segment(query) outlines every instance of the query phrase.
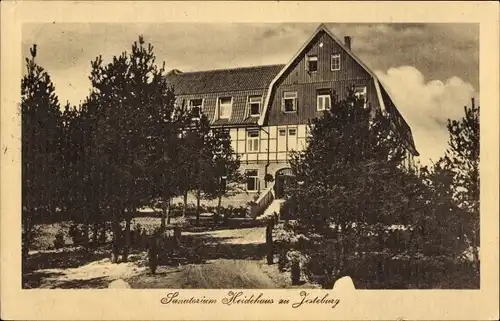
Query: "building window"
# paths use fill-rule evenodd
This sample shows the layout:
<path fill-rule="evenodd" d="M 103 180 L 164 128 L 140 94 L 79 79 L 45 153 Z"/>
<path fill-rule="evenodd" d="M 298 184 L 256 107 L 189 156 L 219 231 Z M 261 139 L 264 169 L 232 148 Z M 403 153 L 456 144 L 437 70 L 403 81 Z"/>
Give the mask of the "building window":
<path fill-rule="evenodd" d="M 366 99 L 367 93 L 367 87 L 365 86 L 357 86 L 355 87 L 354 88 L 354 93 L 355 97 L 359 99 L 363 99 L 364 103 L 363 107 L 366 108 L 367 106 L 367 97 Z"/>
<path fill-rule="evenodd" d="M 331 56 L 331 69 L 332 71 L 336 71 L 340 70 L 341 66 L 340 65 L 340 54 L 334 54 L 332 55 Z"/>
<path fill-rule="evenodd" d="M 297 108 L 297 92 L 284 92 L 282 100 L 282 107 L 283 111 L 287 113 L 296 112 Z"/>
<path fill-rule="evenodd" d="M 317 92 L 317 110 L 319 111 L 330 110 L 331 108 L 331 95 L 329 90 L 321 90 Z"/>
<path fill-rule="evenodd" d="M 315 55 L 311 55 L 313 56 L 307 56 L 307 70 L 310 72 L 316 72 L 318 68 L 318 57 Z"/>
<path fill-rule="evenodd" d="M 248 192 L 249 191 L 257 191 L 260 189 L 259 188 L 258 169 L 253 169 L 251 170 L 246 170 L 247 184 L 246 188 Z"/>
<path fill-rule="evenodd" d="M 190 99 L 189 102 L 188 108 L 190 113 L 193 118 L 199 118 L 201 115 L 203 103 L 203 99 Z"/>
<path fill-rule="evenodd" d="M 260 115 L 260 111 L 262 100 L 262 96 L 249 96 L 248 101 L 249 108 L 250 112 L 250 116 L 256 116 Z"/>
<path fill-rule="evenodd" d="M 286 136 L 286 129 L 284 128 L 280 128 L 279 130 L 278 128 L 279 134 L 279 136 Z"/>
<path fill-rule="evenodd" d="M 229 119 L 231 115 L 232 105 L 232 97 L 221 97 L 218 102 L 219 104 L 219 119 Z"/>
<path fill-rule="evenodd" d="M 258 129 L 256 130 L 251 130 L 247 131 L 247 151 L 250 152 L 258 152 L 259 150 L 259 131 Z"/>
<path fill-rule="evenodd" d="M 296 128 L 289 128 L 288 132 L 289 136 L 296 136 Z"/>

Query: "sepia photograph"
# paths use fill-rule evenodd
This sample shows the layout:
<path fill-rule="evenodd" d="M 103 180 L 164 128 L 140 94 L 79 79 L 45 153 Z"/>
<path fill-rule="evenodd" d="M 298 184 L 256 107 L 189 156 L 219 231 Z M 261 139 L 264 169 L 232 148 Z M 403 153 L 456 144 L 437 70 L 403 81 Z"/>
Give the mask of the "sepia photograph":
<path fill-rule="evenodd" d="M 491 2 L 227 1 L 3 1 L 1 14 L 0 233 L 0 319 L 14 320 L 497 320 L 499 315 L 499 151 L 500 141 L 499 4 Z"/>
<path fill-rule="evenodd" d="M 315 23 L 228 23 L 96 24 L 58 23 L 24 24 L 22 31 L 23 74 L 21 81 L 22 154 L 22 288 L 77 289 L 87 288 L 244 289 L 322 288 L 369 289 L 479 289 L 479 269 L 479 163 L 479 24 L 394 23 L 390 24 L 340 24 L 319 21 Z"/>

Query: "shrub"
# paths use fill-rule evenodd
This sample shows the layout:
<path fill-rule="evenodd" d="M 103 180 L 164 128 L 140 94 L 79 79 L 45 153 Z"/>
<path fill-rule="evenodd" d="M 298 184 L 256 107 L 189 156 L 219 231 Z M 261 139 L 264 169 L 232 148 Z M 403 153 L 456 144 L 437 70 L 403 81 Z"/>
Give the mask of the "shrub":
<path fill-rule="evenodd" d="M 273 182 L 274 180 L 274 179 L 272 175 L 273 174 L 267 173 L 264 177 L 264 181 L 267 182 Z"/>
<path fill-rule="evenodd" d="M 80 245 L 85 243 L 85 235 L 83 229 L 78 224 L 74 223 L 70 226 L 68 234 L 71 238 L 74 245 Z"/>
<path fill-rule="evenodd" d="M 61 229 L 55 234 L 54 247 L 56 249 L 57 249 L 61 248 L 65 246 L 64 233 Z"/>

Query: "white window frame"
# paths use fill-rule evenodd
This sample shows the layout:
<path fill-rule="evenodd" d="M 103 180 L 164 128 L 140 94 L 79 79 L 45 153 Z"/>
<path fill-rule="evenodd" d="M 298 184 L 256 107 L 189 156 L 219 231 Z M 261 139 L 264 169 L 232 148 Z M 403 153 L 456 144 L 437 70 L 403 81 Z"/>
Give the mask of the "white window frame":
<path fill-rule="evenodd" d="M 331 62 L 330 60 L 331 67 L 331 71 L 337 71 L 341 70 L 341 55 L 339 54 L 332 54 L 331 57 Z M 334 65 L 335 58 L 336 59 L 338 59 L 338 66 Z"/>
<path fill-rule="evenodd" d="M 367 106 L 367 86 L 363 86 L 359 85 L 361 86 L 354 86 L 354 93 L 355 97 L 360 98 L 361 95 L 364 99 L 364 103 L 363 107 L 366 108 Z M 359 92 L 356 90 L 361 89 L 362 89 L 362 92 Z"/>
<path fill-rule="evenodd" d="M 316 55 L 308 55 L 306 61 L 306 70 L 309 72 L 317 72 L 318 70 L 318 56 Z M 311 71 L 309 63 L 312 61 L 315 61 L 316 63 L 316 70 L 312 70 Z"/>
<path fill-rule="evenodd" d="M 247 130 L 246 135 L 247 152 L 259 152 L 260 150 L 260 130 L 258 129 L 251 129 Z M 250 136 L 250 133 L 255 133 L 256 131 L 257 135 L 258 136 Z"/>
<path fill-rule="evenodd" d="M 298 96 L 297 91 L 285 91 L 284 93 L 283 91 L 282 104 L 282 111 L 285 113 L 296 113 L 297 111 L 297 98 Z M 290 111 L 286 111 L 285 106 L 285 101 L 289 99 L 293 99 L 293 103 L 294 109 Z"/>
<path fill-rule="evenodd" d="M 217 97 L 217 107 L 218 119 L 230 119 L 232 114 L 233 98 L 234 97 L 227 96 Z M 221 100 L 226 98 L 230 98 L 231 100 L 229 107 L 229 113 L 227 117 L 221 117 Z"/>
<path fill-rule="evenodd" d="M 330 108 L 331 108 L 331 95 L 327 93 L 318 93 L 317 96 L 317 111 L 323 111 L 327 110 L 326 107 L 325 99 L 327 98 L 328 99 Z M 320 100 L 323 103 L 321 104 L 320 105 Z"/>
<path fill-rule="evenodd" d="M 260 189 L 259 170 L 257 169 L 246 169 L 245 172 L 246 176 L 247 174 L 246 191 L 249 192 L 258 192 Z M 254 179 L 254 189 L 249 189 L 249 181 L 250 179 Z M 257 173 L 255 174 L 256 175 L 248 176 L 248 172 L 250 172 L 251 171 L 255 171 Z"/>
<path fill-rule="evenodd" d="M 251 116 L 260 116 L 261 112 L 262 104 L 262 99 L 263 99 L 262 95 L 256 95 L 252 96 L 248 96 L 247 98 L 247 102 L 248 114 Z M 258 102 L 259 107 L 257 115 L 252 113 L 251 105 L 253 104 L 257 104 Z M 254 100 L 256 101 L 251 101 Z"/>
<path fill-rule="evenodd" d="M 197 100 L 201 100 L 201 104 L 199 107 L 199 114 L 198 115 L 193 117 L 194 118 L 200 118 L 203 112 L 204 100 L 204 98 L 193 98 L 188 100 L 188 110 L 191 114 L 193 107 L 198 107 L 198 106 L 193 106 L 192 103 L 192 102 Z"/>
<path fill-rule="evenodd" d="M 286 127 L 282 127 L 278 128 L 278 137 L 281 136 L 285 136 L 285 138 L 287 134 Z M 283 134 L 285 135 L 281 135 L 281 132 L 285 133 Z"/>
<path fill-rule="evenodd" d="M 295 127 L 290 127 L 292 128 L 288 128 L 288 136 L 295 136 L 296 138 L 297 134 L 297 128 Z M 292 135 L 291 132 L 292 131 L 293 131 L 295 132 L 296 133 Z"/>

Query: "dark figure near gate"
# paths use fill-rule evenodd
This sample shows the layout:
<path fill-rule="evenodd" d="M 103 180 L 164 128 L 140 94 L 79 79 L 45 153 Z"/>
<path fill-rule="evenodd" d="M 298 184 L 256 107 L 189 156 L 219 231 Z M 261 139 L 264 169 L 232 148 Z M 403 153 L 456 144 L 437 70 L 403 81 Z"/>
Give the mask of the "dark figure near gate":
<path fill-rule="evenodd" d="M 150 236 L 148 244 L 148 261 L 150 269 L 152 274 L 155 274 L 158 263 L 159 237 L 159 233 L 160 232 L 156 231 Z"/>

